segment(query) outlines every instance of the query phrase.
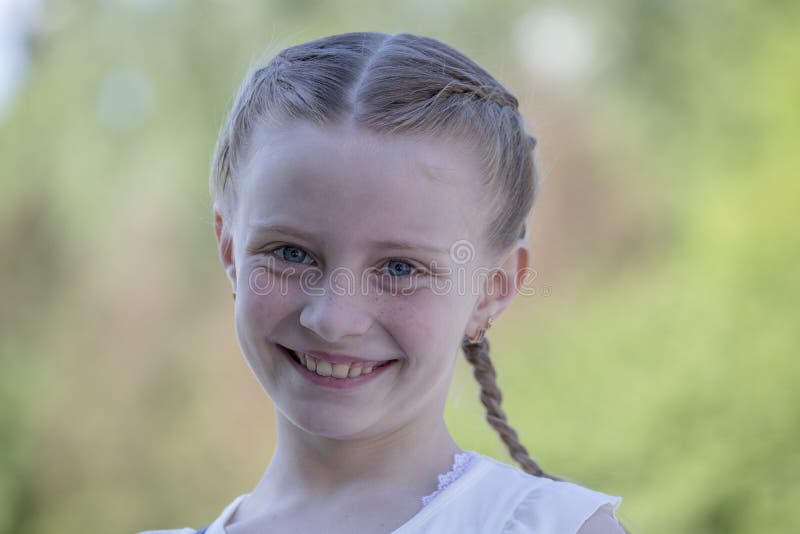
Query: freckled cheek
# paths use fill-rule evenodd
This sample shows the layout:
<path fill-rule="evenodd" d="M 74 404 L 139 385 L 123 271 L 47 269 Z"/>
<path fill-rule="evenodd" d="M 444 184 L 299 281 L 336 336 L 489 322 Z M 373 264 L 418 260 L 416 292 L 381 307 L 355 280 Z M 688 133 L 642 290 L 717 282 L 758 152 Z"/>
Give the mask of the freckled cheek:
<path fill-rule="evenodd" d="M 415 359 L 428 358 L 432 355 L 446 355 L 454 336 L 457 336 L 458 327 L 453 321 L 453 309 L 448 304 L 446 297 L 424 294 L 405 297 L 392 297 L 381 302 L 380 308 L 376 318 L 382 328 L 388 332 L 413 364 Z"/>

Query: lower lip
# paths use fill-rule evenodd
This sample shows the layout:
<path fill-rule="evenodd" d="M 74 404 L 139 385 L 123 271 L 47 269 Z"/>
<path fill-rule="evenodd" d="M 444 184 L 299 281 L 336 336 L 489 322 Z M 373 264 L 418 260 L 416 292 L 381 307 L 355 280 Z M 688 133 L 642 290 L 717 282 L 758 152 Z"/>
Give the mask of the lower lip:
<path fill-rule="evenodd" d="M 309 370 L 294 359 L 292 352 L 280 345 L 277 346 L 293 366 L 302 375 L 315 384 L 334 389 L 348 389 L 358 387 L 373 380 L 395 365 L 398 361 L 394 360 L 390 363 L 374 369 L 371 373 L 365 375 L 363 374 L 357 377 L 337 378 L 330 376 L 322 376 L 313 371 Z"/>

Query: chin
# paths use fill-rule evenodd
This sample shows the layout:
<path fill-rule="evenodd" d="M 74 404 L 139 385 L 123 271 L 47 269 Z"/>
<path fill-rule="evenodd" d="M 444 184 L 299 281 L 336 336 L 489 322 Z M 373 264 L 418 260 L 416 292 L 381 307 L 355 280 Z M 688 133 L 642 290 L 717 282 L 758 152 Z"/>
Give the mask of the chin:
<path fill-rule="evenodd" d="M 343 439 L 363 435 L 370 423 L 362 416 L 342 411 L 338 413 L 334 410 L 318 410 L 313 407 L 309 409 L 294 410 L 290 413 L 284 412 L 284 414 L 290 422 L 307 433 L 332 439 Z"/>

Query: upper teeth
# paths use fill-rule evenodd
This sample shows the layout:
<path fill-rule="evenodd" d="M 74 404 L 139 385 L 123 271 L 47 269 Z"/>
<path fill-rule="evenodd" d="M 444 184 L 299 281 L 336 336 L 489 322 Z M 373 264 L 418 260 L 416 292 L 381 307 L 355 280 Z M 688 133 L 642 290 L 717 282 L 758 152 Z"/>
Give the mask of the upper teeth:
<path fill-rule="evenodd" d="M 363 374 L 368 374 L 372 372 L 375 366 L 374 364 L 365 365 L 358 363 L 351 365 L 339 363 L 332 363 L 324 360 L 320 360 L 301 352 L 297 352 L 300 361 L 310 370 L 321 376 L 332 376 L 335 378 L 357 377 Z"/>

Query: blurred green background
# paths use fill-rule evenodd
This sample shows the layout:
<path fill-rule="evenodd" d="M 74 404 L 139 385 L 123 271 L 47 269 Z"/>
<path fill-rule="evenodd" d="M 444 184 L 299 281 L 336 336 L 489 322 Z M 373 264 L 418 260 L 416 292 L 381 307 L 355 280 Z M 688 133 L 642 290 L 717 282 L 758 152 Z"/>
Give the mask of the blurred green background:
<path fill-rule="evenodd" d="M 133 532 L 148 528 L 202 527 L 236 496 L 252 489 L 270 460 L 274 438 L 272 405 L 251 374 L 234 339 L 231 294 L 216 254 L 207 181 L 212 148 L 231 97 L 250 63 L 265 51 L 344 31 L 414 32 L 438 38 L 469 54 L 517 94 L 537 148 L 543 185 L 532 219 L 536 295 L 520 296 L 491 331 L 492 349 L 508 416 L 527 448 L 546 470 L 625 499 L 617 514 L 633 533 L 703 533 L 800 532 L 800 376 L 798 323 L 800 239 L 796 217 L 800 192 L 800 3 L 792 1 L 422 2 L 156 0 L 50 1 L 4 0 L 0 2 L 0 170 L 0 292 L 0 533 Z M 446 416 L 459 445 L 513 463 L 484 418 L 469 367 L 460 360 Z"/>

